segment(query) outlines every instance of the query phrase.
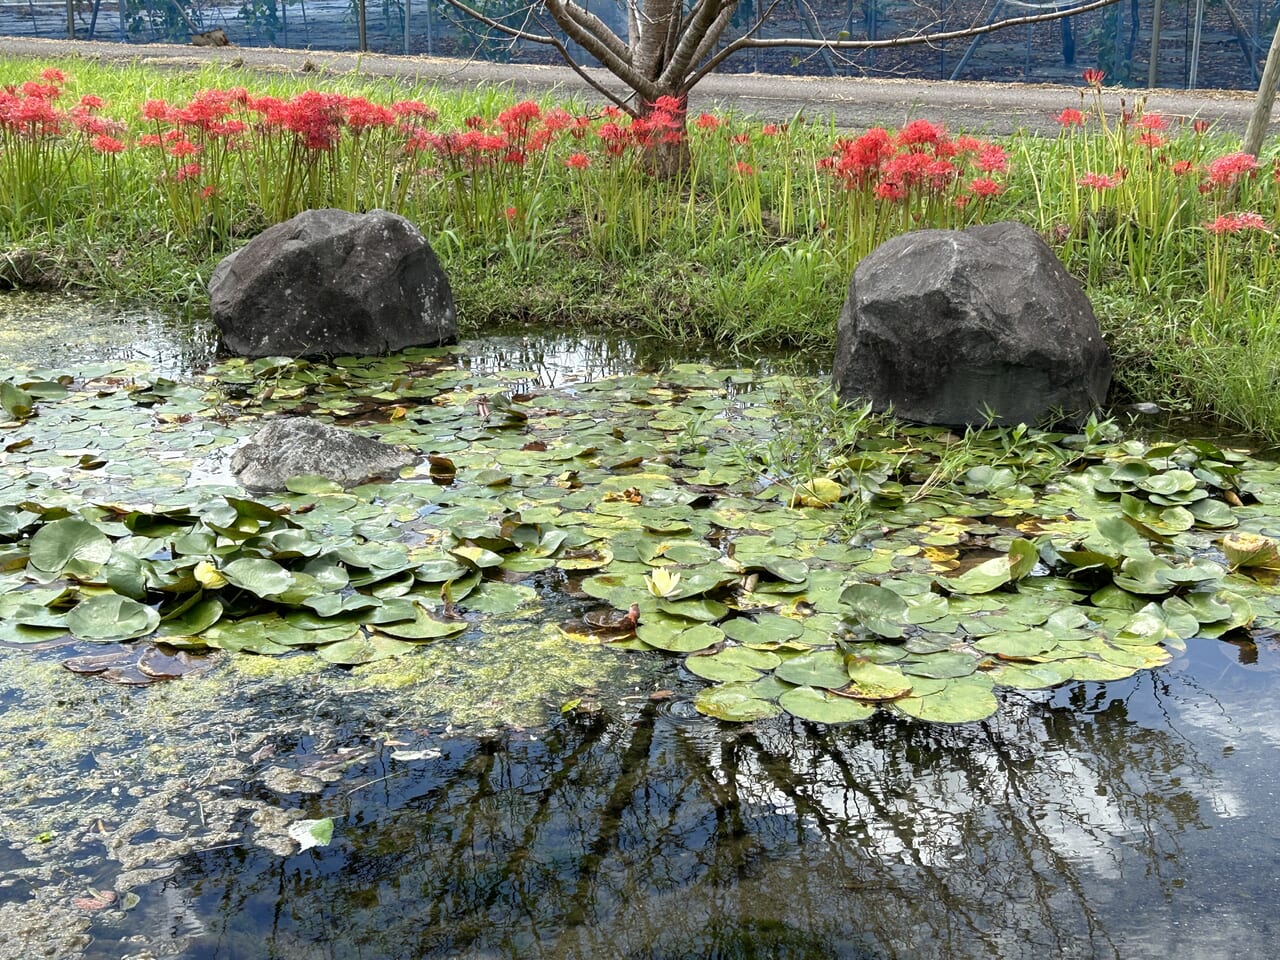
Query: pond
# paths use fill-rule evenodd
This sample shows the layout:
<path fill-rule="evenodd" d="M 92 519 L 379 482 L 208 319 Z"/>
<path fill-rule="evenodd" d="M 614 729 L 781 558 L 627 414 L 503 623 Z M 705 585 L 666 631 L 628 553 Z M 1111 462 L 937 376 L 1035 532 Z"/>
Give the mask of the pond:
<path fill-rule="evenodd" d="M 831 454 L 783 443 L 807 417 L 814 433 L 838 430 L 820 402 L 789 409 L 789 395 L 816 392 L 799 363 L 672 364 L 651 344 L 549 335 L 489 338 L 407 356 L 382 367 L 225 364 L 206 377 L 210 341 L 195 321 L 9 298 L 0 343 L 0 380 L 27 385 L 30 413 L 8 396 L 0 442 L 0 611 L 10 618 L 0 649 L 0 958 L 592 958 L 1273 957 L 1280 864 L 1277 604 L 1266 571 L 1226 571 L 1221 546 L 1228 519 L 1204 507 L 1179 531 L 1181 472 L 1212 476 L 1240 528 L 1264 535 L 1280 529 L 1275 466 L 1206 444 L 1191 453 L 1108 438 L 954 438 L 865 424 L 846 436 L 868 464 L 835 495 L 814 480 L 770 499 L 779 477 Z M 436 639 L 356 654 L 328 635 L 283 651 L 238 629 L 253 618 L 285 617 L 283 591 L 206 630 L 209 645 L 169 630 L 175 649 L 66 613 L 65 582 L 78 581 L 84 607 L 126 589 L 121 556 L 148 535 L 154 583 L 186 538 L 257 516 L 227 472 L 228 454 L 263 414 L 297 408 L 432 449 L 433 460 L 403 480 L 339 495 L 318 487 L 282 497 L 295 526 L 255 520 L 255 534 L 304 552 L 312 540 L 340 539 L 357 598 L 434 597 L 410 624 L 458 623 Z M 797 703 L 786 679 L 839 632 L 861 669 L 902 669 L 922 696 Z M 1111 584 L 1077 598 L 1046 548 L 1016 577 L 974 585 L 1025 538 L 1048 540 L 1079 569 L 1126 550 Z M 90 517 L 112 549 L 111 571 L 87 572 L 88 546 L 44 577 L 30 541 L 70 514 Z M 953 621 L 993 652 L 975 672 L 935 642 Z M 750 586 L 692 586 L 727 555 Z M 867 708 L 857 723 L 803 720 L 816 704 Z M 1155 638 L 1152 609 L 1110 607 L 1118 584 L 1161 603 Z M 1113 529 L 1100 507 L 1120 496 L 1143 543 Z M 367 546 L 408 549 L 408 562 L 377 572 Z M 895 652 L 890 612 L 910 618 L 911 657 Z M 880 461 L 901 449 L 926 462 L 924 476 Z M 1003 481 L 990 475 L 1011 447 L 1026 469 Z M 598 453 L 545 461 L 567 440 Z M 355 608 L 365 636 L 386 644 L 366 607 Z M 746 702 L 770 707 L 755 719 L 724 721 Z M 1088 609 L 1089 637 L 1059 614 Z M 739 460 L 756 468 L 753 484 L 729 476 Z M 853 607 L 871 635 L 835 615 Z M 723 634 L 704 651 L 692 640 L 710 629 Z M 733 437 L 734 456 L 714 457 L 720 437 Z M 746 620 L 766 634 L 735 643 Z M 643 551 L 651 534 L 671 565 Z M 671 629 L 673 609 L 699 626 Z M 722 658 L 749 648 L 754 666 Z M 455 564 L 443 589 L 431 570 Z M 1011 638 L 1041 645 L 1023 658 Z M 632 596 L 641 628 L 625 625 Z M 928 722 L 949 708 L 961 722 Z M 853 502 L 855 482 L 876 493 Z"/>

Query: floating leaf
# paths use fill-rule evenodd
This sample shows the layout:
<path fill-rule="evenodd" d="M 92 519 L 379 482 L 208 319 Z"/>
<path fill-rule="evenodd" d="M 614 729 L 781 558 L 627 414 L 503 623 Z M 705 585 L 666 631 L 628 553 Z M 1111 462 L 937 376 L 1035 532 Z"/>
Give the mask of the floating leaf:
<path fill-rule="evenodd" d="M 874 705 L 845 697 L 837 696 L 827 691 L 801 685 L 784 693 L 778 699 L 779 705 L 789 713 L 798 718 L 812 722 L 828 724 L 837 724 L 863 721 L 873 715 L 876 709 Z"/>
<path fill-rule="evenodd" d="M 424 609 L 419 607 L 414 620 L 380 624 L 378 630 L 393 637 L 405 640 L 426 640 L 437 639 L 456 635 L 465 631 L 468 625 L 466 621 L 444 621 L 434 618 Z"/>
<path fill-rule="evenodd" d="M 938 691 L 922 697 L 905 697 L 894 702 L 894 707 L 908 716 L 929 722 L 944 723 L 960 723 L 980 721 L 995 713 L 998 706 L 989 678 L 972 677 L 949 681 Z"/>
<path fill-rule="evenodd" d="M 221 569 L 222 575 L 229 584 L 248 591 L 256 596 L 266 599 L 285 593 L 294 583 L 294 577 L 289 571 L 274 561 L 263 558 L 240 558 L 232 561 Z"/>
<path fill-rule="evenodd" d="M 1010 556 L 999 556 L 980 563 L 957 577 L 938 577 L 937 582 L 951 593 L 974 595 L 988 593 L 1009 583 L 1012 578 L 1012 570 Z"/>
<path fill-rule="evenodd" d="M 700 624 L 688 628 L 687 623 L 673 618 L 645 620 L 636 631 L 637 638 L 655 648 L 674 653 L 689 653 L 709 648 L 724 641 L 724 635 L 722 631 L 708 624 Z"/>
<path fill-rule="evenodd" d="M 1234 532 L 1224 535 L 1221 545 L 1228 562 L 1230 571 L 1252 568 L 1270 570 L 1280 570 L 1280 542 L 1273 538 L 1257 534 L 1244 532 Z"/>
<path fill-rule="evenodd" d="M 804 631 L 804 624 L 798 620 L 769 613 L 761 613 L 754 620 L 743 617 L 734 618 L 722 624 L 721 628 L 725 635 L 744 644 L 773 644 L 800 637 Z"/>
<path fill-rule="evenodd" d="M 911 691 L 913 684 L 912 679 L 906 676 L 899 665 L 885 665 L 850 657 L 846 670 L 851 682 L 841 692 L 861 700 L 880 701 L 893 700 L 906 695 Z"/>
<path fill-rule="evenodd" d="M 817 650 L 784 661 L 775 671 L 775 675 L 788 683 L 833 689 L 840 689 L 848 685 L 850 679 L 843 654 L 835 650 Z"/>
<path fill-rule="evenodd" d="M 151 607 L 122 596 L 109 594 L 91 597 L 78 603 L 66 616 L 67 629 L 79 639 L 100 642 L 122 641 L 144 636 L 154 631 L 160 622 L 159 614 Z"/>
<path fill-rule="evenodd" d="M 750 692 L 751 684 L 707 687 L 700 692 L 694 702 L 695 709 L 704 715 L 730 722 L 749 722 L 777 716 L 782 710 L 777 704 L 754 696 Z"/>
<path fill-rule="evenodd" d="M 897 638 L 902 636 L 907 623 L 908 609 L 906 601 L 899 595 L 883 587 L 867 583 L 857 583 L 849 586 L 841 593 L 840 601 L 848 606 L 859 624 L 882 637 Z"/>
<path fill-rule="evenodd" d="M 65 575 L 83 580 L 89 580 L 96 576 L 110 558 L 112 550 L 111 540 L 94 525 L 82 519 L 68 517 L 45 524 L 32 537 L 29 549 L 29 564 L 50 579 Z"/>

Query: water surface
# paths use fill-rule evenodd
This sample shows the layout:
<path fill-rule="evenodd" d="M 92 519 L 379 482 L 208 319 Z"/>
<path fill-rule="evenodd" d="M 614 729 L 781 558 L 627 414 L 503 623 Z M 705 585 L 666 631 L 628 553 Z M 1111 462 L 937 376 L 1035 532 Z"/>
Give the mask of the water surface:
<path fill-rule="evenodd" d="M 1273 706 L 1280 689 L 1280 646 L 1267 631 L 1230 643 L 1196 639 L 1168 666 L 1118 682 L 1073 684 L 1048 693 L 1004 692 L 1001 711 L 986 722 L 944 727 L 882 716 L 860 725 L 824 728 L 785 718 L 732 727 L 697 715 L 690 703 L 702 683 L 664 656 L 591 650 L 551 637 L 531 620 L 487 642 L 446 641 L 405 660 L 348 670 L 319 669 L 310 657 L 227 659 L 202 676 L 138 689 L 112 687 L 64 671 L 58 650 L 0 649 L 0 733 L 10 748 L 0 764 L 0 956 L 217 960 L 473 958 L 1157 958 L 1271 958 L 1280 933 L 1273 904 L 1280 891 L 1280 729 Z M 209 360 L 208 337 L 180 322 L 10 300 L 0 352 L 28 365 L 116 359 L 186 376 Z M 457 363 L 479 370 L 526 370 L 528 382 L 557 390 L 662 361 L 645 343 L 530 335 L 468 341 Z M 286 836 L 290 817 L 334 818 L 333 843 L 299 852 Z"/>

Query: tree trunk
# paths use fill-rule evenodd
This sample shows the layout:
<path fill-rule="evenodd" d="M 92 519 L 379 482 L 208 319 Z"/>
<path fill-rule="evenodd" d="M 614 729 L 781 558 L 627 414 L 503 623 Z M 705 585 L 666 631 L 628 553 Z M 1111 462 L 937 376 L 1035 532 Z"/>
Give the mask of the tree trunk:
<path fill-rule="evenodd" d="M 1263 72 L 1254 106 L 1245 134 L 1243 150 L 1257 157 L 1262 146 L 1277 90 L 1277 85 L 1280 81 L 1280 23 L 1276 29 Z"/>
<path fill-rule="evenodd" d="M 678 175 L 688 169 L 691 159 L 687 128 L 688 94 L 687 92 L 659 97 L 654 102 L 642 101 L 638 119 L 647 129 L 645 164 L 648 172 L 658 177 L 670 177 Z"/>

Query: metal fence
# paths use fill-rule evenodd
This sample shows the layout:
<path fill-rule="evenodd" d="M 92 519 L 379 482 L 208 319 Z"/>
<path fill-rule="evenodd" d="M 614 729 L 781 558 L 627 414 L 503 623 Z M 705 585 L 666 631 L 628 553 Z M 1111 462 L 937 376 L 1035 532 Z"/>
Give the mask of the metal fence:
<path fill-rule="evenodd" d="M 1132 0 L 1057 22 L 1006 28 L 983 38 L 841 56 L 826 52 L 744 51 L 727 60 L 722 70 L 814 74 L 867 74 L 939 79 L 1078 81 L 1082 67 L 1100 67 L 1112 84 L 1255 89 L 1280 9 L 1280 0 Z M 0 35 L 111 40 L 127 42 L 187 41 L 218 29 L 235 45 L 471 57 L 512 62 L 552 62 L 546 48 L 494 35 L 438 0 L 109 0 L 10 0 L 0 3 Z M 765 36 L 885 38 L 926 30 L 954 30 L 1054 6 L 1022 0 L 785 0 L 774 7 Z M 529 25 L 526 0 L 478 0 L 489 15 Z M 620 0 L 585 0 L 591 11 L 624 32 Z M 742 0 L 731 35 L 753 21 L 758 0 Z"/>

